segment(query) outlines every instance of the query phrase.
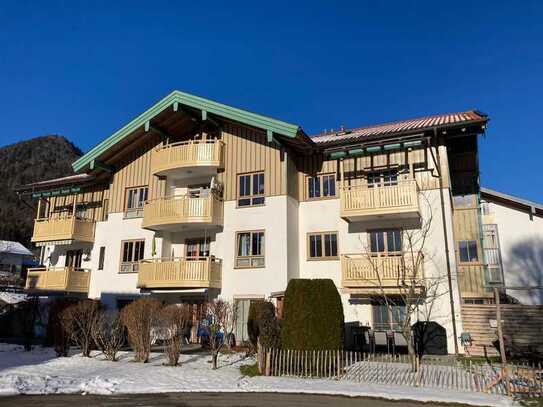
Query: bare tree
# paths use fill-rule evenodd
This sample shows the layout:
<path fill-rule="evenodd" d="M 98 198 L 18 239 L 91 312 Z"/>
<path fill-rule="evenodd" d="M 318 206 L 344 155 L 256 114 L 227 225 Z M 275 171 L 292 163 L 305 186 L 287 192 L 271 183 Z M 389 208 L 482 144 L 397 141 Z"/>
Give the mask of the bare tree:
<path fill-rule="evenodd" d="M 377 296 L 381 304 L 385 305 L 389 315 L 406 342 L 413 369 L 417 369 L 418 364 L 412 329 L 413 323 L 420 321 L 426 323 L 432 318 L 438 298 L 448 293 L 448 290 L 444 291 L 446 274 L 438 272 L 428 276 L 424 272 L 424 266 L 432 261 L 433 254 L 427 246 L 433 220 L 432 206 L 426 195 L 420 193 L 421 204 L 425 206 L 420 224 L 410 229 L 400 229 L 400 237 L 401 249 L 383 257 L 382 253 L 366 244 L 365 259 L 370 268 L 372 275 L 369 281 L 374 282 Z M 394 315 L 393 311 L 397 306 L 402 308 L 401 315 Z"/>
<path fill-rule="evenodd" d="M 203 308 L 203 318 L 207 324 L 207 329 L 209 337 L 209 343 L 212 359 L 212 368 L 217 370 L 217 364 L 218 356 L 228 334 L 228 328 L 232 326 L 231 320 L 235 314 L 235 309 L 230 303 L 220 299 L 216 299 L 205 304 Z"/>
<path fill-rule="evenodd" d="M 125 328 L 122 323 L 120 315 L 118 311 L 114 310 L 115 311 L 104 311 L 100 313 L 94 327 L 93 337 L 96 343 L 102 350 L 107 360 L 116 361 L 118 352 L 124 344 L 125 340 Z"/>
<path fill-rule="evenodd" d="M 127 328 L 128 334 L 128 339 L 135 353 L 135 361 L 146 363 L 148 361 L 151 348 L 151 330 L 156 324 L 161 306 L 160 302 L 155 299 L 149 298 L 140 298 L 123 308 L 121 312 L 121 317 L 123 325 Z"/>
<path fill-rule="evenodd" d="M 163 308 L 160 313 L 160 323 L 162 328 L 166 331 L 163 336 L 165 344 L 165 352 L 170 366 L 177 366 L 179 363 L 179 358 L 181 353 L 184 335 L 186 329 L 190 324 L 192 316 L 190 306 L 183 304 L 172 304 Z"/>
<path fill-rule="evenodd" d="M 61 324 L 70 339 L 78 345 L 81 349 L 83 356 L 90 357 L 90 353 L 94 343 L 93 334 L 100 315 L 100 302 L 95 300 L 85 299 L 67 307 L 61 314 Z"/>

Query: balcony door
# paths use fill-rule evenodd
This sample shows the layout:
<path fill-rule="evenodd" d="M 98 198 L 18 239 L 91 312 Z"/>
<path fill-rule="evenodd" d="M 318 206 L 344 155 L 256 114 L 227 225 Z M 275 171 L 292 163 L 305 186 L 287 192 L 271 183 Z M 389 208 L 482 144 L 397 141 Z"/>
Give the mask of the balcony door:
<path fill-rule="evenodd" d="M 400 229 L 389 229 L 385 230 L 380 230 L 368 231 L 370 251 L 372 256 L 398 256 L 402 254 L 402 238 Z"/>
<path fill-rule="evenodd" d="M 193 239 L 187 239 L 185 242 L 185 248 L 186 248 L 185 252 L 187 260 L 203 260 L 210 256 L 210 238 L 197 238 Z"/>
<path fill-rule="evenodd" d="M 70 268 L 79 269 L 81 268 L 82 261 L 82 257 L 83 253 L 82 250 L 69 250 L 66 252 L 65 265 L 65 266 Z"/>
<path fill-rule="evenodd" d="M 390 186 L 398 184 L 398 170 L 385 170 L 379 171 L 371 172 L 367 174 L 367 183 L 369 188 Z"/>

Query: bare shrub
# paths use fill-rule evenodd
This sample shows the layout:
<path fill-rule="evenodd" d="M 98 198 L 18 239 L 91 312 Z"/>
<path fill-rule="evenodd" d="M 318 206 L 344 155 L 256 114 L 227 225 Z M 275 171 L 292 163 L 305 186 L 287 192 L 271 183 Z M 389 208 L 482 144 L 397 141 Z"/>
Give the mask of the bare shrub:
<path fill-rule="evenodd" d="M 185 330 L 191 321 L 191 314 L 189 306 L 180 304 L 172 304 L 163 308 L 160 313 L 160 326 L 165 331 L 163 336 L 165 345 L 164 349 L 168 360 L 168 365 L 173 366 L 177 366 L 179 363 L 179 359 L 181 352 L 184 334 Z"/>
<path fill-rule="evenodd" d="M 78 345 L 81 349 L 83 356 L 90 357 L 90 353 L 94 344 L 93 333 L 101 311 L 100 301 L 85 299 L 67 307 L 61 314 L 61 324 L 70 339 Z"/>
<path fill-rule="evenodd" d="M 125 328 L 121 321 L 120 312 L 116 311 L 105 311 L 101 312 L 94 327 L 93 338 L 104 354 L 107 360 L 113 361 L 117 361 L 117 354 L 125 342 Z"/>
<path fill-rule="evenodd" d="M 155 299 L 149 298 L 140 298 L 123 308 L 121 312 L 121 318 L 123 325 L 127 328 L 128 334 L 128 339 L 131 346 L 135 353 L 135 361 L 146 363 L 148 361 L 151 347 L 151 328 L 156 324 L 161 306 L 160 302 Z"/>
<path fill-rule="evenodd" d="M 220 299 L 216 299 L 205 304 L 203 308 L 203 316 L 206 323 L 207 321 L 207 332 L 209 336 L 209 345 L 212 357 L 212 368 L 217 370 L 217 363 L 218 355 L 228 336 L 228 329 L 231 325 L 230 322 L 235 314 L 235 309 L 230 303 Z"/>
<path fill-rule="evenodd" d="M 73 300 L 62 298 L 60 298 L 53 301 L 50 305 L 46 329 L 47 339 L 49 344 L 53 344 L 53 346 L 57 356 L 67 356 L 69 351 L 70 339 L 62 324 L 61 317 L 64 310 L 68 307 L 74 304 Z"/>

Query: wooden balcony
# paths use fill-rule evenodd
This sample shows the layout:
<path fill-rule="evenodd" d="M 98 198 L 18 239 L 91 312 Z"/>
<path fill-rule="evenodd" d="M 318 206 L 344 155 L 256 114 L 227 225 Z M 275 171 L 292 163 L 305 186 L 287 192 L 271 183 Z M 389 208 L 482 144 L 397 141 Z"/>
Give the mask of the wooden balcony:
<path fill-rule="evenodd" d="M 90 277 L 90 271 L 82 269 L 75 269 L 71 267 L 55 267 L 49 268 L 44 267 L 40 268 L 32 268 L 28 269 L 26 284 L 26 289 L 30 291 L 59 292 L 87 293 L 89 289 Z"/>
<path fill-rule="evenodd" d="M 406 291 L 413 283 L 417 290 L 424 290 L 424 261 L 420 253 L 415 256 L 407 253 L 395 255 L 387 255 L 383 254 L 375 255 L 366 253 L 341 255 L 342 286 L 344 291 L 357 294 L 397 294 L 406 293 Z M 412 272 L 416 268 L 416 273 Z"/>
<path fill-rule="evenodd" d="M 487 288 L 486 289 L 485 268 L 484 264 L 464 264 L 460 263 L 457 267 L 458 273 L 458 279 L 461 298 L 493 298 L 494 296 L 493 291 Z"/>
<path fill-rule="evenodd" d="M 138 287 L 150 289 L 161 288 L 221 288 L 221 260 L 211 257 L 199 258 L 191 258 L 157 259 L 145 260 L 140 263 L 138 275 Z"/>
<path fill-rule="evenodd" d="M 94 220 L 81 218 L 71 215 L 68 216 L 47 218 L 35 220 L 33 233 L 32 242 L 41 242 L 64 241 L 69 240 L 92 243 L 94 239 L 95 224 Z"/>
<path fill-rule="evenodd" d="M 151 161 L 151 170 L 154 175 L 161 176 L 166 176 L 176 178 L 183 178 L 191 176 L 198 176 L 211 175 L 224 166 L 223 151 L 224 143 L 219 140 L 203 140 L 199 141 L 191 140 L 190 141 L 168 144 L 159 147 L 152 152 Z"/>
<path fill-rule="evenodd" d="M 153 230 L 173 230 L 177 228 L 198 228 L 204 226 L 218 226 L 222 225 L 223 217 L 223 201 L 213 194 L 203 197 L 194 197 L 189 195 L 175 196 L 148 201 L 144 204 L 142 227 Z"/>
<path fill-rule="evenodd" d="M 397 185 L 370 187 L 366 185 L 356 186 L 345 186 L 340 189 L 341 211 L 341 217 L 348 221 L 370 221 L 384 218 L 393 219 L 418 219 L 420 216 L 420 212 L 418 196 L 418 187 L 415 180 L 400 181 Z"/>

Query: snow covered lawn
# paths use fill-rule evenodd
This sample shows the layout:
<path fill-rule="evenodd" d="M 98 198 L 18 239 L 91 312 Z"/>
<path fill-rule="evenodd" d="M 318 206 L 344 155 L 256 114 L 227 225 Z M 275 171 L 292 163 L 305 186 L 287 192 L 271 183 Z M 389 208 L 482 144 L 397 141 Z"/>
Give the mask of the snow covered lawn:
<path fill-rule="evenodd" d="M 306 393 L 380 397 L 390 399 L 408 399 L 424 401 L 460 402 L 466 404 L 496 406 L 507 406 L 512 404 L 506 398 L 478 393 L 465 393 L 423 388 L 425 389 L 396 386 L 389 386 L 328 380 L 269 377 L 243 377 L 239 370 L 239 365 L 254 363 L 253 359 L 245 358 L 243 354 L 221 355 L 219 359 L 219 370 L 211 371 L 210 358 L 207 354 L 182 355 L 181 360 L 182 365 L 178 367 L 164 366 L 165 359 L 162 354 L 153 353 L 149 363 L 143 364 L 132 362 L 132 352 L 122 352 L 118 362 L 109 362 L 98 352 L 93 353 L 93 358 L 84 358 L 79 355 L 58 359 L 51 348 L 37 348 L 29 353 L 24 352 L 21 346 L 0 344 L 0 395 L 27 394 L 75 393 L 92 394 L 135 393 L 180 392 L 267 392 Z"/>

